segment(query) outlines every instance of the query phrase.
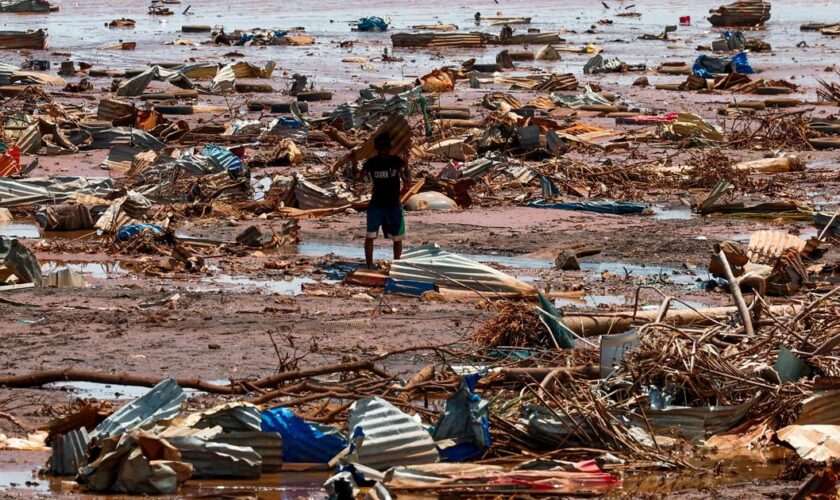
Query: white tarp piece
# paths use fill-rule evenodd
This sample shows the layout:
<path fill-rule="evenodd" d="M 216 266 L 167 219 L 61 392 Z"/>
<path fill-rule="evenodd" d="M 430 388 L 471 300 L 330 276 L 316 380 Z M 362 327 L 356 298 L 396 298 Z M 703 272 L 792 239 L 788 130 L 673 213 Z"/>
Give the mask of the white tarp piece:
<path fill-rule="evenodd" d="M 608 376 L 626 355 L 630 351 L 634 348 L 639 345 L 640 339 L 639 340 L 638 330 L 634 329 L 624 333 L 613 335 L 605 335 L 601 337 L 600 352 L 600 372 L 602 377 Z"/>
<path fill-rule="evenodd" d="M 498 270 L 444 250 L 435 244 L 428 244 L 408 250 L 403 254 L 401 259 L 393 262 L 389 276 L 393 279 L 432 283 L 446 288 L 470 290 L 485 293 L 501 292 L 525 295 L 536 295 L 536 288 Z"/>

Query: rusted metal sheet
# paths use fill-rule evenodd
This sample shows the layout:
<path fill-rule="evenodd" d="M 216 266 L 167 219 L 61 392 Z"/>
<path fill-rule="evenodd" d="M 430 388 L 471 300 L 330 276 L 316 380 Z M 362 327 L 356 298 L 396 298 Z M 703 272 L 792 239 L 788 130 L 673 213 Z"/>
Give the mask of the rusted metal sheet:
<path fill-rule="evenodd" d="M 341 183 L 333 183 L 322 187 L 308 181 L 300 174 L 295 174 L 295 184 L 294 186 L 295 196 L 299 208 L 304 209 L 339 207 L 351 205 L 356 199 L 355 195 L 350 191 Z"/>
<path fill-rule="evenodd" d="M 771 4 L 763 0 L 741 0 L 727 5 L 723 5 L 715 9 L 710 10 L 709 22 L 714 26 L 754 26 L 763 24 L 771 18 Z"/>
<path fill-rule="evenodd" d="M 0 0 L 0 12 L 11 13 L 45 13 L 58 11 L 58 6 L 54 6 L 45 0 Z"/>
<path fill-rule="evenodd" d="M 492 296 L 493 292 L 510 292 L 522 295 L 531 295 L 536 293 L 534 287 L 500 271 L 458 255 L 446 252 L 433 243 L 411 249 L 404 253 L 401 259 L 393 262 L 390 272 L 390 277 L 397 280 L 417 281 L 436 284 L 447 288 L 473 290 Z"/>
<path fill-rule="evenodd" d="M 750 262 L 757 264 L 770 265 L 774 265 L 777 259 L 787 250 L 793 248 L 799 253 L 805 248 L 806 242 L 797 236 L 782 231 L 762 230 L 752 234 L 747 251 Z"/>
<path fill-rule="evenodd" d="M 840 390 L 830 390 L 817 392 L 802 402 L 802 410 L 796 422 L 797 425 L 817 424 L 840 425 Z"/>
<path fill-rule="evenodd" d="M 399 114 L 393 114 L 372 134 L 367 139 L 363 144 L 353 149 L 358 161 L 363 161 L 373 157 L 376 153 L 374 145 L 374 139 L 381 134 L 386 133 L 391 137 L 391 154 L 399 155 L 410 146 L 412 138 L 412 130 L 405 118 Z M 350 161 L 351 154 L 348 153 L 335 162 L 331 168 L 332 173 L 336 171 L 345 164 Z"/>
<path fill-rule="evenodd" d="M 132 103 L 114 99 L 102 99 L 99 103 L 97 111 L 97 118 L 101 120 L 112 122 L 117 119 L 131 115 L 135 112 L 135 108 Z"/>
<path fill-rule="evenodd" d="M 101 166 L 113 172 L 126 172 L 131 168 L 134 157 L 142 151 L 140 148 L 136 148 L 125 144 L 116 144 L 111 149 L 107 157 L 103 162 Z"/>
<path fill-rule="evenodd" d="M 0 31 L 0 49 L 9 50 L 23 49 L 44 50 L 47 48 L 47 35 L 44 30 L 40 29 L 35 31 Z"/>
<path fill-rule="evenodd" d="M 481 33 L 398 33 L 391 36 L 392 43 L 394 47 L 436 47 L 440 48 L 445 47 L 479 47 L 486 44 L 486 36 Z"/>
<path fill-rule="evenodd" d="M 42 139 L 38 122 L 26 128 L 15 140 L 15 143 L 20 150 L 21 154 L 35 153 L 41 147 Z"/>
<path fill-rule="evenodd" d="M 358 449 L 357 462 L 378 470 L 384 470 L 393 466 L 435 463 L 439 461 L 439 455 L 434 442 L 428 431 L 416 420 L 398 409 L 390 403 L 378 397 L 369 397 L 359 400 L 352 406 L 348 419 L 348 428 L 353 429 L 354 435 L 364 434 L 362 445 Z"/>

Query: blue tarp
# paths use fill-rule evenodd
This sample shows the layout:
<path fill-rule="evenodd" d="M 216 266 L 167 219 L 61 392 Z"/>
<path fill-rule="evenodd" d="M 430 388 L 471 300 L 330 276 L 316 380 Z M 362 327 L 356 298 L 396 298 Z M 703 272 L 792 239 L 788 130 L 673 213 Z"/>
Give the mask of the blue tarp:
<path fill-rule="evenodd" d="M 283 461 L 301 463 L 327 463 L 347 446 L 347 442 L 337 429 L 313 423 L 309 423 L 298 417 L 286 408 L 275 408 L 262 412 L 261 428 L 262 432 L 278 432 L 282 435 Z"/>
<path fill-rule="evenodd" d="M 116 233 L 116 238 L 120 241 L 127 241 L 137 236 L 142 232 L 147 230 L 159 234 L 165 230 L 162 226 L 151 224 L 141 223 L 139 224 L 132 224 L 124 226 L 118 229 Z"/>
<path fill-rule="evenodd" d="M 530 202 L 527 206 L 539 208 L 546 208 L 579 211 L 585 211 L 601 213 L 621 215 L 632 214 L 641 214 L 648 206 L 644 203 L 636 202 L 614 201 L 607 200 L 563 203 L 565 202 L 551 202 L 541 199 Z"/>
<path fill-rule="evenodd" d="M 476 384 L 481 375 L 477 374 L 471 374 L 464 377 L 457 393 L 447 400 L 445 410 L 437 425 L 433 436 L 436 441 L 451 439 L 455 441 L 455 445 L 444 448 L 439 448 L 441 459 L 448 462 L 457 462 L 475 459 L 481 457 L 491 442 L 489 430 L 488 407 L 489 403 L 474 392 Z"/>
<path fill-rule="evenodd" d="M 703 78 L 712 78 L 716 75 L 732 73 L 753 74 L 754 70 L 751 66 L 746 52 L 741 52 L 730 58 L 722 57 L 715 57 L 704 55 L 700 55 L 695 61 L 692 67 L 692 73 L 696 76 Z"/>
<path fill-rule="evenodd" d="M 380 17 L 374 16 L 359 19 L 357 24 L 357 28 L 359 31 L 376 32 L 382 32 L 387 31 L 389 25 L 385 20 Z"/>

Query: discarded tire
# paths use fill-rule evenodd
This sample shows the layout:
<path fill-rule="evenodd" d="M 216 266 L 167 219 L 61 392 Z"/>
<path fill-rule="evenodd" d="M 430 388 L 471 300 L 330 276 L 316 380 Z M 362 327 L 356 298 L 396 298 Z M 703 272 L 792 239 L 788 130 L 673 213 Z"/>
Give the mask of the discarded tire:
<path fill-rule="evenodd" d="M 809 142 L 814 148 L 819 149 L 835 149 L 840 148 L 840 137 L 826 137 L 824 138 L 820 138 L 810 139 Z"/>
<path fill-rule="evenodd" d="M 299 93 L 295 96 L 298 101 L 310 102 L 315 101 L 327 101 L 332 99 L 333 95 L 331 92 L 303 92 Z"/>
<path fill-rule="evenodd" d="M 765 105 L 768 107 L 779 108 L 783 108 L 800 106 L 803 102 L 797 99 L 787 98 L 772 98 L 765 101 Z"/>
<path fill-rule="evenodd" d="M 210 32 L 212 31 L 212 27 L 208 25 L 183 25 L 181 31 L 184 33 L 195 33 Z"/>
<path fill-rule="evenodd" d="M 261 83 L 241 83 L 237 82 L 235 85 L 236 92 L 243 93 L 270 93 L 274 92 L 272 85 Z"/>
<path fill-rule="evenodd" d="M 154 107 L 154 110 L 162 114 L 167 115 L 188 115 L 193 114 L 194 110 L 192 106 L 165 105 L 159 105 Z"/>
<path fill-rule="evenodd" d="M 789 94 L 793 93 L 793 90 L 787 87 L 769 86 L 764 87 L 759 87 L 755 89 L 755 93 L 761 95 L 780 95 Z"/>
<path fill-rule="evenodd" d="M 250 111 L 269 111 L 272 113 L 290 113 L 293 103 L 291 102 L 268 100 L 253 100 L 247 102 L 247 109 Z M 308 112 L 308 103 L 304 102 L 297 102 L 297 106 L 300 112 L 304 113 Z"/>
<path fill-rule="evenodd" d="M 471 118 L 471 114 L 469 111 L 457 110 L 441 110 L 437 113 L 437 117 L 443 119 L 460 119 L 467 120 Z"/>

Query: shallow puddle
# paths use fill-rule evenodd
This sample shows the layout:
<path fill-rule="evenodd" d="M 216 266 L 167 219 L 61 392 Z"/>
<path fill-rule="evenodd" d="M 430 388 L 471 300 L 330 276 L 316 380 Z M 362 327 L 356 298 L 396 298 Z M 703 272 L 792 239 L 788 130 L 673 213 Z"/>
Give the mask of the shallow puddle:
<path fill-rule="evenodd" d="M 627 297 L 620 295 L 585 295 L 579 298 L 559 298 L 555 299 L 555 307 L 576 308 L 595 308 L 601 305 L 625 305 L 628 301 Z"/>
<path fill-rule="evenodd" d="M 647 266 L 635 264 L 612 262 L 607 262 L 595 263 L 585 262 L 580 264 L 581 270 L 593 272 L 599 275 L 605 272 L 613 273 L 620 277 L 629 276 L 631 279 L 635 277 L 660 278 L 664 281 L 669 281 L 676 284 L 687 285 L 692 284 L 708 272 L 704 269 L 696 269 L 693 274 L 688 274 L 682 271 L 672 267 L 662 266 Z"/>
<path fill-rule="evenodd" d="M 131 273 L 119 261 L 107 262 L 78 262 L 51 260 L 43 260 L 41 263 L 42 273 L 46 275 L 50 272 L 65 267 L 80 273 L 86 275 L 99 279 L 107 279 L 116 276 L 123 276 Z"/>
<path fill-rule="evenodd" d="M 691 220 L 695 216 L 689 207 L 681 206 L 675 206 L 665 207 L 657 205 L 653 207 L 653 218 L 657 220 Z"/>
<path fill-rule="evenodd" d="M 209 292 L 214 292 L 227 290 L 238 291 L 250 291 L 257 290 L 263 293 L 272 294 L 290 295 L 294 296 L 302 294 L 304 286 L 318 283 L 331 284 L 336 282 L 329 280 L 320 282 L 308 277 L 294 277 L 288 280 L 274 280 L 256 279 L 243 276 L 235 276 L 222 274 L 199 279 L 199 285 L 191 288 L 196 291 Z"/>
<path fill-rule="evenodd" d="M 764 448 L 737 450 L 738 455 L 730 456 L 722 454 L 701 459 L 688 460 L 699 468 L 694 474 L 689 471 L 629 474 L 621 483 L 620 490 L 625 495 L 657 496 L 689 489 L 710 489 L 713 493 L 716 487 L 746 483 L 756 481 L 776 479 L 784 469 L 785 463 L 793 451 L 778 446 L 772 445 Z M 720 470 L 720 474 L 711 473 L 716 468 Z"/>
<path fill-rule="evenodd" d="M 6 224 L 0 224 L 0 237 L 10 238 L 31 239 L 37 239 L 41 237 L 40 228 L 37 224 L 22 222 L 14 222 Z"/>
<path fill-rule="evenodd" d="M 232 479 L 228 480 L 212 479 L 192 479 L 186 482 L 178 492 L 180 496 L 193 497 L 226 498 L 243 497 L 265 499 L 318 499 L 325 498 L 324 482 L 330 475 L 325 472 L 284 472 L 273 474 L 264 474 L 258 479 Z M 80 486 L 76 483 L 71 476 L 65 477 L 40 476 L 33 470 L 0 470 L 0 489 L 6 490 L 13 489 L 23 493 L 30 492 L 40 496 L 84 493 Z"/>
<path fill-rule="evenodd" d="M 108 384 L 92 382 L 72 381 L 74 382 L 57 382 L 43 385 L 43 388 L 49 390 L 58 390 L 68 392 L 81 399 L 114 400 L 133 400 L 143 396 L 152 389 L 148 387 L 114 384 Z M 227 385 L 231 382 L 225 379 L 223 380 L 210 380 L 210 384 Z M 203 391 L 194 389 L 186 388 L 183 390 L 187 394 L 196 394 Z"/>
<path fill-rule="evenodd" d="M 43 492 L 50 490 L 50 479 L 38 477 L 35 471 L 29 470 L 0 470 L 0 490 L 14 489 Z"/>

